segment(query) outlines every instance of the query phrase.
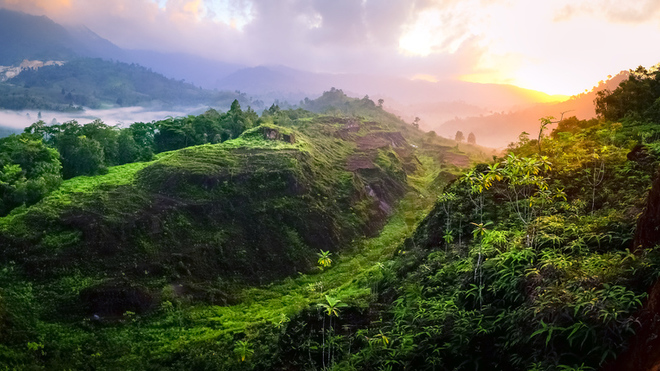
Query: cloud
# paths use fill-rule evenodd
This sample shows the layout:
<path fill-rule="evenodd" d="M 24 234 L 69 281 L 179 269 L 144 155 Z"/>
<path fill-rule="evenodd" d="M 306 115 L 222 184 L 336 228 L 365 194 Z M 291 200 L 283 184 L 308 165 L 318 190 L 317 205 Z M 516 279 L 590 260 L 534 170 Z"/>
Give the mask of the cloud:
<path fill-rule="evenodd" d="M 442 80 L 466 76 L 472 81 L 489 82 L 511 82 L 525 87 L 563 93 L 580 92 L 605 76 L 641 64 L 656 64 L 660 59 L 660 51 L 648 46 L 660 41 L 657 22 L 660 12 L 660 0 L 629 2 L 610 0 L 556 0 L 544 2 L 521 0 L 167 0 L 0 0 L 0 6 L 51 17 L 59 23 L 81 23 L 123 48 L 184 52 L 222 61 L 249 65 L 280 64 L 300 69 L 320 72 L 386 74 L 411 77 L 421 73 Z M 643 44 L 636 44 L 634 40 L 645 40 Z"/>
<path fill-rule="evenodd" d="M 603 0 L 589 0 L 578 3 L 574 3 L 566 4 L 555 12 L 555 21 L 559 22 L 571 20 L 575 17 L 583 16 L 594 17 L 602 17 L 610 22 L 619 23 L 637 24 L 655 21 L 656 23 L 660 14 L 660 0 L 654 0 L 625 1 Z"/>
<path fill-rule="evenodd" d="M 445 59 L 441 55 L 447 48 L 455 51 L 470 34 L 464 26 L 467 14 L 458 15 L 453 9 L 460 5 L 460 1 L 400 0 L 285 0 L 280 1 L 264 0 L 117 0 L 109 2 L 104 0 L 0 0 L 0 5 L 38 15 L 45 14 L 61 23 L 82 23 L 97 33 L 124 48 L 185 52 L 225 61 L 251 65 L 268 64 L 283 64 L 297 68 L 323 72 L 353 72 L 396 73 L 413 76 L 417 71 L 400 69 L 408 65 L 424 65 L 429 63 L 400 53 L 399 42 L 403 32 L 414 27 L 424 12 L 435 11 L 447 26 L 443 37 L 437 42 L 431 39 L 433 56 L 427 61 Z M 448 65 L 443 61 L 439 65 Z"/>

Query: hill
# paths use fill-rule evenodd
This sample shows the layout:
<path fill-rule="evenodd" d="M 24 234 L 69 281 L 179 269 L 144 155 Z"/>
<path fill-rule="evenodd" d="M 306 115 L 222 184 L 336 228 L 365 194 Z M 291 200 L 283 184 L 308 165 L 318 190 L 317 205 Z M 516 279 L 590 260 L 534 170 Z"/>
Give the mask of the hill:
<path fill-rule="evenodd" d="M 353 264 L 375 265 L 383 256 L 384 242 L 366 242 L 387 224 L 386 238 L 400 239 L 420 215 L 411 207 L 424 207 L 459 168 L 443 159 L 448 152 L 469 162 L 486 156 L 472 155 L 441 145 L 442 140 L 425 134 L 365 101 L 345 98 L 345 107 L 363 116 L 315 114 L 304 110 L 280 111 L 274 106 L 263 114 L 258 124 L 235 139 L 160 153 L 155 160 L 110 167 L 107 174 L 66 179 L 57 190 L 31 207 L 18 207 L 0 221 L 0 245 L 2 249 L 2 339 L 0 343 L 0 363 L 13 367 L 79 368 L 86 364 L 114 368 L 187 368 L 205 364 L 209 367 L 239 368 L 232 349 L 250 328 L 269 331 L 271 319 L 296 315 L 330 288 L 346 287 L 346 294 L 367 300 L 363 286 L 351 283 L 357 276 L 346 271 Z M 285 285 L 297 276 L 306 281 L 321 279 L 326 283 L 302 286 L 297 299 L 274 299 L 268 307 L 252 306 L 257 312 L 244 310 L 255 299 L 251 292 L 260 284 Z M 198 316 L 199 311 L 227 311 L 224 319 L 196 334 L 182 326 L 161 322 Z M 23 349 L 26 341 L 44 349 L 44 357 L 35 357 Z M 174 346 L 169 336 L 184 330 L 188 339 Z M 209 344 L 225 356 L 204 361 Z M 332 258 L 323 270 L 318 270 L 319 255 Z M 382 244 L 378 249 L 358 248 L 361 243 Z M 27 285 L 37 289 L 27 296 L 20 294 Z M 160 340 L 140 338 L 148 333 L 159 334 Z M 349 266 L 333 268 L 342 258 Z M 145 332 L 135 331 L 137 325 L 151 328 Z"/>
<path fill-rule="evenodd" d="M 69 61 L 61 65 L 44 66 L 38 69 L 25 70 L 17 76 L 0 85 L 0 108 L 19 110 L 27 109 L 60 111 L 80 109 L 82 106 L 92 108 L 105 108 L 119 106 L 150 106 L 168 108 L 175 106 L 220 105 L 227 106 L 233 99 L 240 98 L 238 93 L 219 93 L 208 91 L 184 82 L 170 79 L 138 65 L 107 61 L 100 59 L 82 58 Z"/>
<path fill-rule="evenodd" d="M 559 101 L 562 97 L 555 97 L 539 92 L 510 85 L 473 83 L 460 81 L 434 81 L 413 80 L 388 76 L 379 76 L 364 74 L 333 74 L 302 71 L 282 66 L 258 66 L 241 69 L 219 80 L 215 86 L 220 89 L 231 90 L 237 89 L 255 96 L 275 96 L 276 93 L 294 101 L 301 100 L 306 97 L 315 98 L 325 89 L 332 86 L 341 88 L 353 96 L 361 96 L 368 95 L 384 97 L 405 105 L 460 101 L 490 109 L 508 109 L 515 106 L 525 106 L 541 102 Z"/>
<path fill-rule="evenodd" d="M 533 136 L 537 134 L 539 129 L 539 118 L 550 116 L 560 119 L 563 113 L 565 118 L 574 116 L 582 120 L 594 118 L 596 115 L 594 102 L 599 91 L 614 90 L 623 81 L 628 78 L 629 72 L 623 71 L 615 76 L 605 81 L 602 81 L 588 92 L 582 93 L 560 103 L 554 103 L 538 104 L 531 107 L 487 114 L 481 112 L 479 116 L 470 115 L 460 118 L 455 118 L 439 124 L 446 116 L 434 115 L 427 116 L 424 127 L 427 130 L 434 130 L 445 136 L 452 137 L 457 131 L 472 132 L 480 138 L 480 143 L 494 148 L 503 147 L 509 143 L 515 141 L 521 132 L 527 132 Z M 427 118 L 438 119 L 434 123 Z"/>
<path fill-rule="evenodd" d="M 44 16 L 38 17 L 19 12 L 15 12 L 0 8 L 0 51 L 0 65 L 18 65 L 25 59 L 38 60 L 67 60 L 78 55 L 81 50 L 66 30 L 61 26 Z"/>

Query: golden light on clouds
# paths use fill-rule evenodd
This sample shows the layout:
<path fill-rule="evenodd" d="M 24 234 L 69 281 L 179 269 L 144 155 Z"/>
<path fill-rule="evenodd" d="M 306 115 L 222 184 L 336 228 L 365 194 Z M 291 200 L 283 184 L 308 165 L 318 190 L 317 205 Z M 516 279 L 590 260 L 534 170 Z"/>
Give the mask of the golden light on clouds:
<path fill-rule="evenodd" d="M 5 0 L 5 2 L 10 8 L 21 9 L 30 9 L 36 7 L 42 9 L 47 12 L 58 12 L 64 9 L 71 8 L 72 4 L 72 0 Z"/>
<path fill-rule="evenodd" d="M 455 53 L 464 41 L 471 36 L 471 32 L 462 25 L 456 22 L 456 18 L 450 17 L 445 14 L 439 9 L 431 9 L 420 12 L 414 21 L 406 26 L 402 34 L 399 39 L 399 51 L 404 54 L 409 55 L 426 57 L 433 53 Z"/>
<path fill-rule="evenodd" d="M 0 6 L 37 15 L 46 15 L 61 24 L 84 24 L 99 35 L 124 48 L 166 50 L 190 53 L 224 61 L 249 65 L 280 64 L 299 69 L 344 73 L 364 73 L 403 76 L 430 81 L 458 79 L 474 82 L 511 84 L 552 94 L 576 94 L 590 88 L 608 75 L 640 65 L 651 66 L 660 62 L 660 49 L 652 47 L 660 42 L 660 0 L 642 0 L 635 2 L 619 2 L 608 0 L 557 0 L 543 1 L 515 0 L 354 0 L 331 2 L 315 0 L 0 0 Z"/>
<path fill-rule="evenodd" d="M 185 3 L 183 7 L 183 11 L 188 13 L 196 17 L 199 17 L 201 13 L 201 0 L 192 0 L 194 1 L 189 1 Z"/>
<path fill-rule="evenodd" d="M 660 53 L 647 46 L 660 42 L 658 15 L 646 14 L 646 2 L 632 4 L 591 0 L 560 0 L 541 2 L 520 0 L 498 1 L 468 1 L 438 2 L 421 11 L 403 27 L 398 45 L 399 53 L 409 57 L 428 58 L 445 55 L 460 54 L 465 47 L 479 48 L 479 54 L 469 56 L 470 71 L 455 77 L 465 81 L 484 83 L 506 83 L 551 94 L 573 95 L 588 89 L 606 76 L 642 64 L 648 66 L 660 62 Z"/>
<path fill-rule="evenodd" d="M 426 74 L 417 74 L 412 77 L 412 80 L 418 80 L 432 82 L 438 82 L 438 81 L 437 77 L 432 75 Z"/>

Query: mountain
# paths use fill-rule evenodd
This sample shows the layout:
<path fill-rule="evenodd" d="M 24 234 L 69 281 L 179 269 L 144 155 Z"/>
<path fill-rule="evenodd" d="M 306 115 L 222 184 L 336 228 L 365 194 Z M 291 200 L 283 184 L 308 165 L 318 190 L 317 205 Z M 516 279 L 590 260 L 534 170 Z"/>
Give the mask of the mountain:
<path fill-rule="evenodd" d="M 628 77 L 629 73 L 625 70 L 615 76 L 605 81 L 602 81 L 588 92 L 576 95 L 565 101 L 558 103 L 537 104 L 528 108 L 498 112 L 480 113 L 479 116 L 473 115 L 452 119 L 445 122 L 440 121 L 447 116 L 435 116 L 439 119 L 432 121 L 426 120 L 422 124 L 425 130 L 435 130 L 438 134 L 452 138 L 457 131 L 472 132 L 479 138 L 481 144 L 496 148 L 505 146 L 509 143 L 515 141 L 523 131 L 530 133 L 532 137 L 538 133 L 539 127 L 539 118 L 551 116 L 558 120 L 562 117 L 566 118 L 574 116 L 580 119 L 589 119 L 596 116 L 594 102 L 599 91 L 608 90 L 612 91 L 623 81 Z"/>
<path fill-rule="evenodd" d="M 0 9 L 0 35 L 8 35 L 0 40 L 2 48 L 0 64 L 16 65 L 25 59 L 52 60 L 68 61 L 77 57 L 91 57 L 139 64 L 175 80 L 183 80 L 205 88 L 244 92 L 269 104 L 274 101 L 287 101 L 294 104 L 306 98 L 315 98 L 331 87 L 340 88 L 354 96 L 370 95 L 374 97 L 385 98 L 394 107 L 403 108 L 402 115 L 410 119 L 421 115 L 423 126 L 439 117 L 446 119 L 456 116 L 457 111 L 451 107 L 456 101 L 485 110 L 508 110 L 514 107 L 524 107 L 541 102 L 554 101 L 561 98 L 509 85 L 481 84 L 458 81 L 443 81 L 435 82 L 409 79 L 397 77 L 362 74 L 342 74 L 320 73 L 298 70 L 283 66 L 263 66 L 249 67 L 207 59 L 182 53 L 168 53 L 140 50 L 125 50 L 96 34 L 88 26 L 80 25 L 63 27 L 46 18 Z M 418 107 L 437 106 L 430 110 Z M 439 111 L 440 105 L 448 108 Z"/>
<path fill-rule="evenodd" d="M 239 69 L 240 65 L 221 62 L 185 54 L 123 49 L 97 34 L 84 25 L 72 25 L 62 26 L 43 16 L 34 16 L 23 13 L 0 8 L 0 59 L 0 65 L 16 66 L 26 59 L 45 61 L 49 60 L 66 61 L 81 57 L 101 58 L 129 63 L 138 63 L 170 78 L 181 80 L 211 89 L 213 82 Z"/>
<path fill-rule="evenodd" d="M 394 77 L 359 74 L 340 74 L 318 73 L 298 70 L 282 66 L 259 66 L 239 70 L 220 80 L 216 84 L 217 89 L 239 90 L 255 96 L 272 95 L 277 93 L 300 101 L 306 97 L 315 98 L 330 87 L 340 88 L 353 96 L 362 96 L 366 95 L 390 97 L 398 103 L 406 105 L 415 104 L 449 103 L 458 101 L 490 109 L 507 109 L 544 102 L 561 100 L 562 97 L 548 95 L 544 93 L 509 85 L 493 84 L 483 84 L 459 81 L 441 81 L 435 82 Z"/>
<path fill-rule="evenodd" d="M 245 66 L 236 64 L 223 62 L 183 53 L 170 53 L 142 50 L 130 50 L 124 49 L 122 53 L 113 58 L 128 63 L 136 63 L 150 68 L 155 72 L 159 73 L 174 79 L 180 80 L 200 86 L 206 89 L 214 89 L 216 80 L 223 78 Z"/>
<path fill-rule="evenodd" d="M 67 60 L 75 57 L 80 54 L 79 46 L 67 31 L 61 26 L 44 16 L 39 17 L 0 8 L 0 65 L 16 65 L 25 59 L 38 60 Z"/>
<path fill-rule="evenodd" d="M 70 59 L 62 65 L 45 66 L 38 69 L 27 69 L 12 79 L 0 84 L 0 108 L 19 110 L 23 109 L 61 111 L 80 110 L 84 107 L 93 108 L 104 108 L 130 106 L 149 106 L 155 109 L 170 109 L 176 107 L 213 106 L 218 107 L 228 107 L 235 98 L 245 103 L 250 103 L 247 99 L 236 93 L 227 93 L 204 90 L 191 84 L 171 79 L 138 65 L 115 62 L 94 58 Z"/>

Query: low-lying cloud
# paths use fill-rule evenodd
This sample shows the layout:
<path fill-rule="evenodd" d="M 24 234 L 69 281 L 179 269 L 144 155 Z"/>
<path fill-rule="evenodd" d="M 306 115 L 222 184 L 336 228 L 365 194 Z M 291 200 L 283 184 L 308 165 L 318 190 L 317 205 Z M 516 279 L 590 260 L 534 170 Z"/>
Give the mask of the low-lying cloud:
<path fill-rule="evenodd" d="M 105 124 L 113 126 L 118 125 L 122 127 L 126 127 L 135 122 L 148 122 L 165 119 L 169 116 L 174 117 L 183 116 L 193 113 L 199 114 L 205 109 L 202 107 L 194 108 L 184 111 L 155 111 L 141 107 L 124 107 L 115 109 L 93 110 L 89 109 L 81 112 L 61 112 L 29 110 L 17 111 L 0 110 L 0 127 L 9 127 L 18 129 L 22 129 L 31 125 L 41 119 L 48 124 L 59 123 L 75 120 L 82 124 L 86 124 L 97 119 L 102 120 Z"/>

